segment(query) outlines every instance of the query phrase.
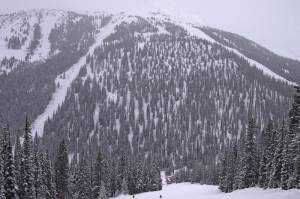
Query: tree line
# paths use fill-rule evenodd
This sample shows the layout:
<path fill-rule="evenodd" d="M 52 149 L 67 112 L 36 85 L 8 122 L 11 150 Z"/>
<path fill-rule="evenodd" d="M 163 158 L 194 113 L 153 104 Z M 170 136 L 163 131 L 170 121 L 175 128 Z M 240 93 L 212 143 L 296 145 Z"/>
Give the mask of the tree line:
<path fill-rule="evenodd" d="M 233 143 L 231 146 L 224 150 L 220 163 L 219 184 L 219 189 L 224 192 L 230 192 L 235 190 L 257 186 L 265 189 L 270 188 L 281 188 L 285 190 L 295 188 L 300 189 L 300 87 L 294 86 L 297 90 L 291 107 L 288 115 L 288 119 L 282 122 L 282 124 L 277 124 L 271 121 L 259 136 L 258 133 L 258 129 L 254 119 L 250 119 L 246 133 L 237 143 Z"/>
<path fill-rule="evenodd" d="M 83 154 L 78 154 L 69 161 L 70 157 L 64 139 L 59 145 L 55 156 L 52 160 L 46 151 L 41 148 L 32 138 L 28 117 L 27 116 L 22 140 L 18 135 L 14 147 L 12 146 L 9 126 L 7 124 L 2 130 L 0 144 L 1 155 L 0 158 L 0 199 L 18 199 L 16 198 L 28 199 L 103 199 L 116 196 L 120 194 L 134 194 L 143 192 L 161 190 L 162 186 L 161 182 L 160 171 L 154 162 L 150 160 L 138 158 L 128 158 L 126 154 L 119 158 L 112 159 L 108 159 L 106 155 L 99 150 L 97 157 L 93 159 L 87 159 Z"/>

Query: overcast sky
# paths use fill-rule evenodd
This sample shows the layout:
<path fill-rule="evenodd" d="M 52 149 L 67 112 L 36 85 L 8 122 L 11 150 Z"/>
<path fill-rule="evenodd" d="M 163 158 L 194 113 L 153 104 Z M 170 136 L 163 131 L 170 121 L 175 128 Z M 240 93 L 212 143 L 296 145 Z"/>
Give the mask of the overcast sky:
<path fill-rule="evenodd" d="M 191 16 L 198 18 L 207 25 L 218 28 L 237 33 L 249 38 L 279 54 L 300 60 L 300 0 L 0 0 L 0 13 L 8 13 L 13 11 L 30 9 L 35 8 L 52 8 L 74 10 L 104 11 L 115 12 L 124 11 L 136 13 L 159 9 L 165 12 Z"/>

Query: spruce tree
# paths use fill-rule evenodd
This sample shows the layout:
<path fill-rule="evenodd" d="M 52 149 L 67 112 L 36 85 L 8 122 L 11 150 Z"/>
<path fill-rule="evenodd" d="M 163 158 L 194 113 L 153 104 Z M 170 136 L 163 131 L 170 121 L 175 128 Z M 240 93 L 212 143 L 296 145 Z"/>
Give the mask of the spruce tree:
<path fill-rule="evenodd" d="M 239 189 L 239 185 L 243 182 L 240 180 L 242 180 L 241 176 L 242 166 L 241 168 L 242 164 L 241 157 L 242 157 L 244 152 L 243 153 L 244 139 L 242 138 L 240 138 L 239 142 L 238 140 L 237 150 L 236 165 L 236 169 L 234 179 L 233 190 L 235 190 Z"/>
<path fill-rule="evenodd" d="M 116 160 L 113 160 L 111 166 L 110 171 L 111 169 L 110 182 L 110 196 L 113 197 L 114 197 L 119 194 L 118 191 L 119 191 L 118 188 L 118 184 L 117 186 L 118 180 L 117 181 L 118 176 L 118 172 Z"/>
<path fill-rule="evenodd" d="M 261 188 L 266 188 L 268 184 L 269 180 L 269 170 L 271 165 L 270 164 L 272 161 L 272 148 L 273 142 L 272 144 L 273 123 L 274 122 L 270 121 L 267 128 L 263 130 L 262 135 L 262 155 L 260 159 L 259 169 L 259 173 L 258 184 Z"/>
<path fill-rule="evenodd" d="M 237 148 L 236 144 L 233 144 L 233 146 L 229 151 L 227 161 L 227 166 L 226 164 L 227 170 L 225 181 L 226 186 L 225 191 L 226 193 L 231 192 L 234 190 L 234 183 L 236 172 L 235 167 L 236 169 L 237 153 Z"/>
<path fill-rule="evenodd" d="M 76 193 L 77 185 L 78 169 L 79 169 L 77 163 L 75 165 L 75 163 L 72 159 L 72 162 L 70 166 L 69 177 L 68 190 L 69 188 L 70 195 L 74 195 Z"/>
<path fill-rule="evenodd" d="M 121 194 L 126 195 L 129 193 L 128 190 L 128 184 L 126 179 L 124 177 L 123 179 L 121 189 Z"/>
<path fill-rule="evenodd" d="M 225 192 L 227 186 L 226 183 L 227 166 L 227 156 L 226 151 L 224 151 L 226 152 L 221 155 L 221 160 L 219 166 L 219 189 L 223 192 Z"/>
<path fill-rule="evenodd" d="M 145 192 L 149 191 L 153 189 L 153 183 L 155 176 L 154 177 L 154 172 L 152 166 L 149 161 L 149 163 L 144 164 L 143 173 L 143 192 Z"/>
<path fill-rule="evenodd" d="M 293 102 L 291 110 L 289 112 L 289 139 L 290 143 L 288 146 L 288 155 L 290 160 L 289 163 L 289 180 L 288 184 L 289 188 L 296 188 L 300 182 L 299 181 L 300 176 L 298 176 L 298 166 L 300 158 L 299 155 L 300 135 L 300 88 L 299 86 L 295 86 L 296 90 L 296 94 L 294 96 L 294 102 Z"/>
<path fill-rule="evenodd" d="M 136 186 L 137 178 L 136 165 L 131 162 L 133 161 L 130 161 L 130 164 L 128 172 L 129 172 L 128 179 L 128 191 L 130 195 L 136 194 L 137 193 Z"/>
<path fill-rule="evenodd" d="M 20 142 L 20 138 L 19 131 L 17 131 L 15 146 L 14 155 L 15 174 L 16 184 L 16 192 L 20 199 L 20 188 L 22 187 L 21 182 L 22 182 L 21 177 L 21 170 L 22 152 L 22 147 Z"/>
<path fill-rule="evenodd" d="M 258 173 L 257 172 L 258 167 L 256 150 L 255 140 L 256 130 L 256 126 L 255 121 L 256 120 L 252 119 L 249 122 L 248 127 L 245 138 L 244 154 L 241 157 L 241 170 L 240 174 L 241 182 L 239 185 L 239 188 L 247 188 L 255 186 L 257 182 Z"/>
<path fill-rule="evenodd" d="M 30 124 L 27 116 L 26 116 L 24 132 L 23 150 L 22 154 L 21 171 L 21 187 L 20 192 L 21 198 L 31 199 L 35 199 L 36 198 L 34 186 L 33 162 L 32 146 L 32 142 Z"/>
<path fill-rule="evenodd" d="M 271 174 L 269 182 L 268 187 L 272 188 L 276 188 L 280 187 L 281 183 L 281 173 L 283 161 L 282 153 L 283 155 L 284 138 L 286 134 L 286 128 L 284 122 L 276 137 L 276 142 L 275 140 L 276 145 L 275 149 L 275 153 L 272 161 Z"/>
<path fill-rule="evenodd" d="M 69 170 L 68 159 L 68 155 L 66 146 L 64 141 L 63 139 L 58 148 L 58 150 L 56 156 L 54 165 L 55 177 L 55 185 L 57 196 L 58 199 L 64 199 L 67 197 L 68 191 L 68 179 L 69 175 L 68 174 Z"/>
<path fill-rule="evenodd" d="M 92 182 L 92 186 L 93 198 L 97 199 L 101 186 L 101 185 L 103 182 L 106 189 L 107 193 L 110 189 L 109 190 L 110 184 L 110 174 L 109 169 L 108 162 L 105 156 L 99 151 L 97 155 L 96 162 L 95 160 L 93 171 Z"/>
<path fill-rule="evenodd" d="M 139 160 L 137 160 L 136 167 L 136 180 L 135 187 L 136 193 L 140 193 L 143 192 L 143 187 L 144 183 L 143 178 L 144 174 L 143 173 L 143 163 Z"/>
<path fill-rule="evenodd" d="M 82 158 L 79 163 L 78 174 L 77 172 L 76 181 L 76 189 L 74 195 L 75 197 L 73 198 L 84 199 L 90 199 L 91 197 L 91 186 L 90 184 L 87 165 L 85 160 Z"/>
<path fill-rule="evenodd" d="M 51 163 L 49 158 L 48 153 L 44 154 L 43 153 L 43 157 L 42 166 L 44 183 L 46 187 L 45 196 L 46 199 L 55 199 L 56 197 L 56 192 L 55 188 L 54 177 L 53 175 Z"/>
<path fill-rule="evenodd" d="M 160 170 L 157 165 L 153 162 L 152 165 L 150 172 L 151 184 L 150 190 L 146 190 L 149 191 L 157 191 L 162 189 L 162 182 Z M 151 177 L 152 175 L 152 179 Z"/>
<path fill-rule="evenodd" d="M 289 169 L 290 161 L 288 153 L 289 137 L 288 133 L 287 132 L 284 134 L 283 141 L 282 159 L 281 174 L 281 185 L 280 185 L 282 189 L 286 190 L 288 189 L 289 173 Z"/>
<path fill-rule="evenodd" d="M 128 162 L 127 158 L 125 154 L 123 154 L 120 159 L 119 161 L 118 168 L 118 175 L 117 179 L 118 181 L 117 183 L 119 188 L 119 190 L 120 188 L 123 193 L 123 184 L 125 181 L 127 185 L 128 175 Z M 127 189 L 127 187 L 125 188 Z M 125 190 L 127 191 L 129 190 Z"/>
<path fill-rule="evenodd" d="M 98 195 L 96 199 L 107 199 L 106 191 L 105 188 L 104 183 L 101 183 L 100 190 L 99 188 L 99 193 L 96 195 Z"/>
<path fill-rule="evenodd" d="M 42 188 L 43 184 L 42 177 L 41 165 L 38 152 L 39 151 L 35 150 L 33 157 L 34 162 L 33 167 L 34 180 L 34 184 L 35 190 L 36 198 L 43 198 L 43 192 Z"/>
<path fill-rule="evenodd" d="M 3 150 L 2 148 L 2 153 L 4 156 L 4 171 L 3 169 L 4 175 L 4 192 L 6 199 L 15 199 L 16 197 L 16 191 L 15 189 L 16 185 L 14 171 L 14 164 L 12 151 L 11 140 L 9 129 L 8 125 L 4 130 L 4 142 L 5 144 Z"/>
<path fill-rule="evenodd" d="M 0 199 L 5 199 L 4 188 L 4 166 L 5 168 L 3 157 L 4 156 L 0 155 Z M 0 150 L 2 153 L 4 142 L 4 140 L 2 136 L 0 139 Z"/>

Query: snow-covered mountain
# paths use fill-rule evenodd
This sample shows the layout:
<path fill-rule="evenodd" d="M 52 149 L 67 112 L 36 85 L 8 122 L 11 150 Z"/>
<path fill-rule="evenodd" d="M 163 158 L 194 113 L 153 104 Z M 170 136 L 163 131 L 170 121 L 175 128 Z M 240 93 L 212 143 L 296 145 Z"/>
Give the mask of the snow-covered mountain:
<path fill-rule="evenodd" d="M 10 121 L 12 128 L 16 130 L 22 127 L 25 116 L 28 112 L 33 122 L 33 130 L 40 138 L 35 140 L 46 147 L 51 152 L 63 137 L 67 140 L 70 159 L 74 159 L 81 152 L 94 154 L 100 145 L 107 154 L 119 154 L 125 151 L 133 155 L 154 156 L 163 167 L 179 167 L 191 165 L 195 159 L 200 159 L 204 165 L 212 164 L 221 148 L 242 135 L 245 130 L 249 117 L 255 117 L 262 129 L 270 119 L 278 121 L 286 114 L 290 102 L 293 84 L 300 84 L 300 62 L 279 56 L 253 42 L 235 34 L 204 26 L 198 23 L 160 13 L 152 13 L 141 16 L 129 15 L 125 13 L 111 14 L 103 12 L 91 13 L 80 13 L 57 10 L 31 10 L 0 16 L 0 112 L 5 120 Z"/>

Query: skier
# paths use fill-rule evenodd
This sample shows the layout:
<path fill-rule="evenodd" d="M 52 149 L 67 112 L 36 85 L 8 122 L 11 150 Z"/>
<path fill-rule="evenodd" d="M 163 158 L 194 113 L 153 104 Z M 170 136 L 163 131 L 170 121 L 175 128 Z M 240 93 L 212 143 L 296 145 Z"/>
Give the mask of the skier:
<path fill-rule="evenodd" d="M 162 195 L 160 195 L 160 198 L 162 198 Z"/>
<path fill-rule="evenodd" d="M 132 198 L 135 198 L 135 195 L 133 195 Z"/>

